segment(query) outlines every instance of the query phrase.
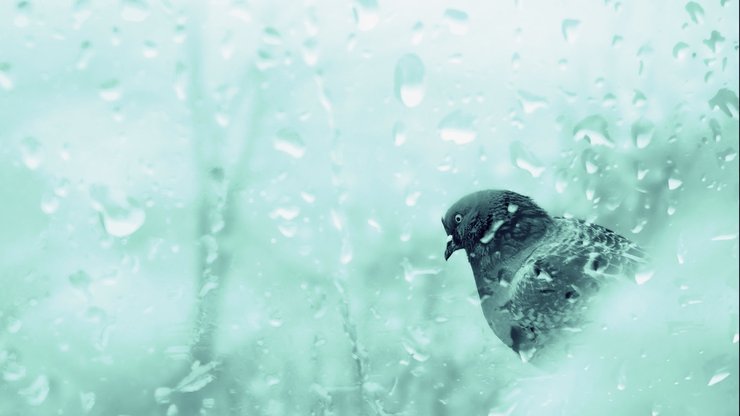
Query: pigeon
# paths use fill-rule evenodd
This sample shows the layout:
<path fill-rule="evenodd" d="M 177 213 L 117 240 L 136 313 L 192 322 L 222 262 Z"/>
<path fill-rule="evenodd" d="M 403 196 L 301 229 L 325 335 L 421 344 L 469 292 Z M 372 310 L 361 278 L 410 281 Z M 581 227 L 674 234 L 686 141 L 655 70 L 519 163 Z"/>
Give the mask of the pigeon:
<path fill-rule="evenodd" d="M 441 220 L 447 236 L 445 261 L 457 250 L 464 249 L 472 269 L 485 318 L 496 336 L 525 362 L 534 360 L 552 345 L 580 330 L 590 303 L 602 287 L 611 281 L 635 277 L 649 260 L 643 249 L 626 238 L 602 226 L 577 219 L 551 216 L 530 198 L 508 190 L 483 190 L 465 196 L 451 206 Z"/>

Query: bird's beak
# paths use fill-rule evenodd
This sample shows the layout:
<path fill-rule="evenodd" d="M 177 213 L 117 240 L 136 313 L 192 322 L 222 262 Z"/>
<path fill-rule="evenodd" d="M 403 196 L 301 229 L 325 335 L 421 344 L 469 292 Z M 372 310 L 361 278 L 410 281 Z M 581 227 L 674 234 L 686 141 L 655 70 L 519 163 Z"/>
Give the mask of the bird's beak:
<path fill-rule="evenodd" d="M 451 235 L 449 235 L 447 244 L 445 252 L 445 260 L 447 261 L 452 254 L 457 250 L 461 248 L 461 247 L 456 244 L 453 239 Z"/>

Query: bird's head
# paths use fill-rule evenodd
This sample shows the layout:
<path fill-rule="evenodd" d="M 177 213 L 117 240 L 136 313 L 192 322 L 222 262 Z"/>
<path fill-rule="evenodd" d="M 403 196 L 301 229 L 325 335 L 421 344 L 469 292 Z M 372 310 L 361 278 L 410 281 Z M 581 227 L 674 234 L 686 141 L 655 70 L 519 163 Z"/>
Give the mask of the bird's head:
<path fill-rule="evenodd" d="M 515 250 L 528 239 L 535 237 L 539 238 L 544 232 L 551 221 L 547 213 L 528 197 L 507 190 L 485 190 L 470 194 L 460 199 L 450 207 L 442 219 L 442 223 L 448 238 L 445 256 L 446 261 L 457 249 L 464 249 L 470 253 L 478 244 L 490 245 L 498 250 Z"/>

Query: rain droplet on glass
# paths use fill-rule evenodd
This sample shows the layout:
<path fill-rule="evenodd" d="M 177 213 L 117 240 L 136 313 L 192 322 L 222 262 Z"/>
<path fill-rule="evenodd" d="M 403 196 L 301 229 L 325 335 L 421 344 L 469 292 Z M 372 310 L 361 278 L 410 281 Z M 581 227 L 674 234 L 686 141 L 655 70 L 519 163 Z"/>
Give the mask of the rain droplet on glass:
<path fill-rule="evenodd" d="M 111 102 L 119 100 L 121 97 L 121 90 L 119 81 L 114 79 L 103 82 L 100 86 L 99 91 L 100 96 L 103 100 Z"/>
<path fill-rule="evenodd" d="M 48 377 L 44 375 L 40 375 L 28 386 L 18 391 L 19 395 L 23 397 L 30 406 L 39 406 L 45 401 L 50 391 L 50 386 Z"/>
<path fill-rule="evenodd" d="M 33 170 L 38 168 L 43 160 L 41 150 L 41 143 L 34 137 L 28 136 L 21 140 L 20 147 L 21 156 L 24 164 L 28 169 Z"/>
<path fill-rule="evenodd" d="M 93 208 L 100 213 L 104 229 L 109 234 L 115 237 L 126 237 L 137 231 L 144 224 L 146 217 L 145 212 L 141 204 L 136 200 L 128 196 L 121 192 L 115 192 L 102 185 L 92 185 L 89 192 L 93 203 Z"/>
<path fill-rule="evenodd" d="M 519 90 L 518 93 L 519 97 L 519 101 L 522 107 L 523 111 L 527 114 L 531 114 L 539 109 L 543 109 L 547 107 L 548 103 L 546 99 L 542 97 L 536 95 L 523 90 Z"/>
<path fill-rule="evenodd" d="M 581 23 L 579 20 L 571 19 L 566 19 L 562 21 L 561 30 L 563 37 L 567 42 L 572 43 L 577 39 L 578 35 L 579 28 Z"/>
<path fill-rule="evenodd" d="M 682 186 L 683 182 L 683 181 L 677 178 L 672 177 L 668 179 L 668 186 L 669 190 L 673 190 L 677 189 Z"/>
<path fill-rule="evenodd" d="M 410 108 L 418 106 L 424 98 L 424 81 L 425 71 L 423 63 L 417 55 L 413 54 L 406 54 L 399 59 L 395 67 L 394 80 L 394 91 L 397 98 L 406 106 Z"/>
<path fill-rule="evenodd" d="M 697 2 L 690 1 L 685 5 L 685 9 L 694 23 L 702 23 L 704 14 L 703 8 Z"/>
<path fill-rule="evenodd" d="M 413 25 L 412 29 L 412 33 L 411 42 L 413 45 L 417 45 L 421 43 L 423 39 L 424 33 L 424 26 L 422 22 L 417 22 Z"/>
<path fill-rule="evenodd" d="M 439 135 L 443 141 L 450 141 L 456 144 L 460 145 L 469 143 L 475 140 L 477 133 L 473 125 L 476 119 L 470 114 L 466 113 L 461 110 L 455 110 L 444 117 L 438 125 Z"/>
<path fill-rule="evenodd" d="M 0 88 L 7 91 L 13 89 L 14 85 L 12 80 L 9 74 L 11 67 L 10 63 L 4 62 L 0 62 Z"/>
<path fill-rule="evenodd" d="M 701 42 L 708 47 L 713 53 L 717 53 L 725 40 L 725 37 L 721 35 L 717 30 L 711 32 L 710 37 L 707 39 Z"/>
<path fill-rule="evenodd" d="M 355 4 L 353 7 L 353 13 L 357 28 L 361 31 L 368 31 L 375 27 L 379 21 L 379 8 L 377 0 L 355 0 Z"/>
<path fill-rule="evenodd" d="M 156 58 L 158 55 L 158 51 L 156 43 L 150 40 L 148 40 L 144 42 L 142 53 L 145 58 L 150 59 Z"/>
<path fill-rule="evenodd" d="M 672 56 L 676 59 L 680 61 L 681 61 L 685 60 L 688 55 L 689 47 L 689 45 L 684 42 L 678 42 L 673 48 L 672 52 Z"/>
<path fill-rule="evenodd" d="M 279 130 L 276 134 L 273 143 L 273 147 L 277 150 L 286 154 L 294 158 L 299 159 L 304 156 L 306 149 L 305 143 L 299 134 L 295 130 L 287 128 Z"/>
<path fill-rule="evenodd" d="M 263 42 L 269 45 L 277 46 L 282 44 L 282 39 L 281 35 L 279 31 L 273 27 L 268 26 L 263 30 L 262 37 Z"/>
<path fill-rule="evenodd" d="M 446 9 L 444 13 L 444 20 L 447 25 L 450 32 L 454 35 L 462 36 L 466 34 L 468 30 L 468 22 L 469 18 L 467 13 L 461 10 L 455 9 Z"/>
<path fill-rule="evenodd" d="M 40 205 L 41 209 L 45 214 L 50 215 L 54 213 L 58 210 L 60 203 L 59 198 L 55 195 L 51 193 L 45 193 L 42 197 Z"/>
<path fill-rule="evenodd" d="M 646 119 L 642 118 L 633 123 L 631 129 L 631 134 L 634 145 L 639 149 L 643 149 L 649 145 L 653 137 L 655 127 L 653 123 Z"/>
<path fill-rule="evenodd" d="M 591 145 L 598 146 L 614 147 L 614 144 L 609 135 L 608 130 L 608 123 L 601 115 L 592 115 L 585 118 L 575 125 L 573 132 L 574 140 L 579 141 L 585 138 Z"/>
<path fill-rule="evenodd" d="M 397 122 L 394 124 L 393 131 L 394 145 L 399 146 L 403 145 L 406 141 L 407 137 L 406 136 L 406 132 L 405 125 L 401 122 Z"/>
<path fill-rule="evenodd" d="M 528 172 L 532 177 L 537 178 L 544 172 L 545 166 L 539 161 L 537 157 L 532 154 L 520 141 L 513 141 L 510 146 L 510 157 L 513 165 Z"/>
<path fill-rule="evenodd" d="M 124 20 L 132 22 L 140 22 L 144 20 L 148 17 L 150 12 L 149 7 L 146 1 L 142 0 L 121 0 L 121 16 Z"/>
<path fill-rule="evenodd" d="M 718 109 L 731 118 L 738 118 L 739 97 L 732 90 L 725 88 L 721 88 L 708 102 L 711 109 Z"/>

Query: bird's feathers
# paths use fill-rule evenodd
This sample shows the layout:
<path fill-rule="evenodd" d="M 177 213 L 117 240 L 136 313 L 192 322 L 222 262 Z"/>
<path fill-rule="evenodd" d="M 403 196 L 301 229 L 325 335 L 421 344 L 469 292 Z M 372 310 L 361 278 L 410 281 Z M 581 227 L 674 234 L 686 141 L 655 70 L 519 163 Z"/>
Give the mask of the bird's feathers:
<path fill-rule="evenodd" d="M 575 219 L 551 218 L 529 199 L 515 198 L 522 206 L 511 209 L 511 191 L 493 191 L 489 194 L 483 192 L 471 201 L 471 195 L 450 209 L 456 212 L 474 212 L 475 216 L 467 217 L 467 221 L 481 221 L 481 212 L 490 213 L 484 220 L 489 231 L 495 228 L 495 235 L 486 235 L 465 247 L 474 274 L 484 313 L 489 324 L 498 337 L 524 358 L 529 358 L 558 339 L 563 332 L 577 331 L 584 321 L 584 316 L 590 302 L 601 287 L 616 279 L 633 277 L 647 261 L 646 253 L 634 243 L 605 227 Z M 466 225 L 467 230 L 479 230 L 481 223 L 474 226 Z M 456 231 L 446 223 L 446 232 L 451 235 Z M 460 235 L 460 239 L 470 241 L 470 236 Z"/>

